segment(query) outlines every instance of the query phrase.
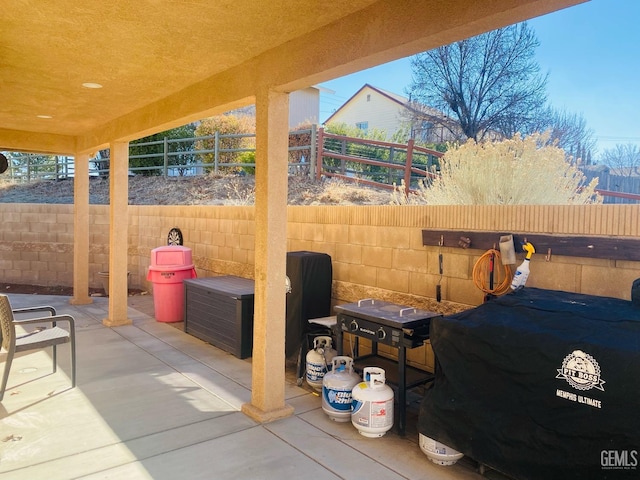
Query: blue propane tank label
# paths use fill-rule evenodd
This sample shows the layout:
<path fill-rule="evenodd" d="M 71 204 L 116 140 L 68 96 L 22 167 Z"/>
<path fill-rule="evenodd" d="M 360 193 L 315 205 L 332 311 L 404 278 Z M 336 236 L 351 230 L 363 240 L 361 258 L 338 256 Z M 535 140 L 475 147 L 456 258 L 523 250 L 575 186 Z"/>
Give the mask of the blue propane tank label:
<path fill-rule="evenodd" d="M 323 397 L 328 406 L 333 409 L 340 412 L 349 412 L 351 408 L 352 399 L 351 390 L 345 390 L 331 389 L 323 386 Z"/>
<path fill-rule="evenodd" d="M 321 382 L 324 376 L 327 371 L 325 364 L 313 363 L 307 363 L 306 377 L 309 381 L 316 382 Z"/>

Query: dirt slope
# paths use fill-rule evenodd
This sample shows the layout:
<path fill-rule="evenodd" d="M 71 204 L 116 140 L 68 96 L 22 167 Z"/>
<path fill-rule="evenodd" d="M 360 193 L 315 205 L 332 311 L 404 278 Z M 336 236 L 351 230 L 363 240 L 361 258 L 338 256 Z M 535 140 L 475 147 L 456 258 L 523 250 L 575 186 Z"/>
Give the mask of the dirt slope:
<path fill-rule="evenodd" d="M 254 204 L 255 177 L 234 175 L 212 176 L 172 177 L 168 178 L 137 176 L 129 178 L 129 205 L 245 205 Z M 293 205 L 364 205 L 389 204 L 391 197 L 389 191 L 335 181 L 316 181 L 303 177 L 289 176 L 288 204 Z M 0 178 L 0 203 L 46 203 L 69 204 L 73 203 L 73 179 L 57 181 L 46 180 L 25 184 L 18 184 Z M 90 179 L 90 204 L 109 204 L 109 180 L 96 177 Z"/>

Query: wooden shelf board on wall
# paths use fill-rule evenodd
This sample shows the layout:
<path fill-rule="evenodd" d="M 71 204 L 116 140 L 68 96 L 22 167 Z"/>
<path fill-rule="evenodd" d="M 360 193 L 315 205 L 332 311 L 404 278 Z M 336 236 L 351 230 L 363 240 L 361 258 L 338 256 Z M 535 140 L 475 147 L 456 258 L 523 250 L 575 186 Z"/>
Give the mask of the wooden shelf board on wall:
<path fill-rule="evenodd" d="M 640 239 L 632 238 L 601 237 L 593 236 L 571 236 L 481 231 L 433 230 L 426 230 L 422 229 L 422 242 L 424 246 L 441 246 L 446 247 L 467 248 L 483 250 L 494 248 L 498 249 L 501 236 L 512 234 L 517 254 L 522 252 L 521 246 L 526 240 L 534 245 L 537 255 L 554 255 L 619 260 L 640 261 Z"/>

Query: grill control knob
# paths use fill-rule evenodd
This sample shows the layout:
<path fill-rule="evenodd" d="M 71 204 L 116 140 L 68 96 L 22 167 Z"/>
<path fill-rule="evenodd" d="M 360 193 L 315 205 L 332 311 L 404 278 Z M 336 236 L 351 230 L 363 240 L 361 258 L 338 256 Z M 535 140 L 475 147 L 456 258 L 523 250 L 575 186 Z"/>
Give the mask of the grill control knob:
<path fill-rule="evenodd" d="M 356 331 L 357 331 L 359 326 L 357 322 L 354 320 L 352 320 L 349 326 L 351 332 Z"/>
<path fill-rule="evenodd" d="M 378 339 L 382 340 L 385 339 L 386 335 L 386 332 L 381 326 L 376 333 Z"/>

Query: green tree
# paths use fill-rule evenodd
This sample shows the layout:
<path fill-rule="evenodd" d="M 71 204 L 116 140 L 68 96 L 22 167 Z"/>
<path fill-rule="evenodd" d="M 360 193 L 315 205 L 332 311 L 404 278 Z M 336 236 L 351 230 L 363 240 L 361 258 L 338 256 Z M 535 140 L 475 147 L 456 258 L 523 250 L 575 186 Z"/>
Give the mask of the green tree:
<path fill-rule="evenodd" d="M 189 163 L 193 163 L 194 142 L 190 139 L 194 136 L 195 124 L 191 123 L 149 136 L 130 142 L 129 155 L 130 155 L 129 168 L 152 167 L 162 167 L 164 163 L 164 139 L 173 140 L 187 139 L 184 141 L 168 143 L 169 165 L 174 166 L 185 166 L 178 169 L 181 175 L 184 173 L 186 167 Z M 147 175 L 159 175 L 163 173 L 161 168 L 152 170 L 140 170 L 140 173 Z"/>

